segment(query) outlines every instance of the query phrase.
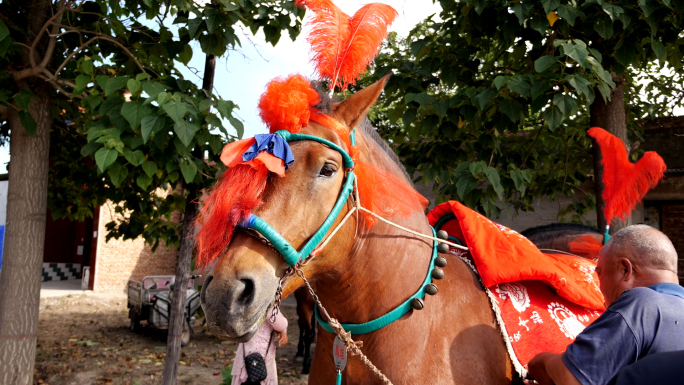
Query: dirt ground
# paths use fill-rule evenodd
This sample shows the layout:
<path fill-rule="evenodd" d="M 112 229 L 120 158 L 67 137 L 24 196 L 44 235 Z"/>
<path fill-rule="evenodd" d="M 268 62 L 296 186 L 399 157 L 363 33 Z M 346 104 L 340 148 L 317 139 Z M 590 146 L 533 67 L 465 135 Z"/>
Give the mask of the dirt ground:
<path fill-rule="evenodd" d="M 160 384 L 165 354 L 166 333 L 144 326 L 141 334 L 129 331 L 128 311 L 125 297 L 99 296 L 92 293 L 58 298 L 42 298 L 40 305 L 40 318 L 34 380 L 34 384 L 69 385 L 111 384 L 116 385 L 145 385 Z M 237 344 L 217 339 L 198 322 L 189 346 L 182 349 L 178 380 L 179 384 L 219 385 L 223 383 L 226 366 L 232 365 Z M 307 375 L 301 375 L 301 358 L 294 359 L 299 334 L 294 299 L 290 297 L 284 301 L 282 309 L 290 324 L 288 331 L 289 344 L 277 349 L 279 383 L 285 385 L 302 385 L 307 383 Z"/>

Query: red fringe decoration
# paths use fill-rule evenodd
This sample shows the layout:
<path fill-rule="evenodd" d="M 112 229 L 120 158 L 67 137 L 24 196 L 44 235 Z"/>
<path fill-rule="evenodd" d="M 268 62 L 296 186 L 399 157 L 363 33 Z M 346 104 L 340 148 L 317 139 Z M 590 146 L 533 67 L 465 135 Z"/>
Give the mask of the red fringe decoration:
<path fill-rule="evenodd" d="M 329 79 L 331 89 L 337 86 L 343 91 L 359 77 L 374 60 L 382 40 L 387 36 L 387 29 L 397 16 L 397 12 L 390 6 L 383 4 L 376 3 L 365 5 L 351 18 L 343 12 L 330 0 L 298 0 L 295 5 L 306 6 L 316 14 L 309 24 L 312 29 L 307 40 L 311 45 L 313 55 L 312 59 L 320 76 Z"/>
<path fill-rule="evenodd" d="M 248 216 L 254 208 L 262 203 L 261 196 L 265 188 L 269 172 L 264 166 L 256 168 L 251 165 L 241 164 L 228 169 L 219 179 L 216 184 L 209 192 L 196 221 L 201 228 L 196 237 L 196 258 L 198 267 L 204 267 L 222 254 L 231 241 L 235 226 L 244 218 Z"/>
<path fill-rule="evenodd" d="M 589 129 L 588 134 L 597 141 L 601 149 L 602 157 L 604 191 L 603 198 L 605 205 L 604 214 L 609 225 L 613 218 L 625 218 L 643 198 L 650 189 L 656 186 L 663 177 L 667 168 L 662 158 L 656 153 L 652 151 L 646 152 L 642 158 L 635 164 L 630 163 L 624 143 L 617 137 L 598 127 Z"/>
<path fill-rule="evenodd" d="M 349 40 L 341 57 L 338 73 L 334 78 L 338 86 L 343 90 L 347 88 L 349 84 L 354 84 L 357 77 L 365 72 L 367 67 L 371 64 L 376 56 L 382 42 L 387 36 L 387 29 L 397 16 L 396 10 L 387 4 L 373 3 L 364 6 L 354 14 L 351 20 Z"/>
<path fill-rule="evenodd" d="M 278 130 L 286 130 L 292 133 L 298 133 L 302 127 L 307 126 L 309 122 L 311 107 L 316 105 L 321 101 L 318 92 L 312 88 L 308 79 L 301 75 L 297 74 L 282 78 L 277 78 L 268 83 L 266 91 L 262 95 L 259 103 L 260 115 L 262 119 L 269 128 L 270 132 L 273 133 Z"/>
<path fill-rule="evenodd" d="M 574 240 L 569 243 L 569 248 L 571 253 L 579 255 L 589 259 L 594 259 L 598 258 L 599 252 L 603 245 L 602 242 L 592 235 L 587 234 L 578 237 Z"/>

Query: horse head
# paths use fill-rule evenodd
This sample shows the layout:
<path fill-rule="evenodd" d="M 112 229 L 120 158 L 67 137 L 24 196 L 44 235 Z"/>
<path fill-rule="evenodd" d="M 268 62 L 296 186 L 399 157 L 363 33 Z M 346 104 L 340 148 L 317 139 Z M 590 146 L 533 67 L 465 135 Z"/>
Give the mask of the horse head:
<path fill-rule="evenodd" d="M 316 257 L 307 259 L 302 271 L 309 277 L 324 274 L 334 268 L 344 267 L 349 261 L 345 258 L 353 247 L 359 219 L 356 215 L 351 215 L 342 223 L 347 212 L 353 208 L 353 192 L 348 199 L 340 196 L 353 187 L 349 177 L 354 178 L 353 169 L 362 178 L 359 161 L 366 162 L 365 174 L 376 174 L 379 169 L 367 170 L 386 157 L 374 154 L 372 140 L 365 138 L 358 128 L 385 85 L 386 78 L 356 93 L 339 103 L 326 103 L 326 97 L 323 93 L 315 111 L 326 115 L 313 118 L 296 135 L 309 137 L 288 141 L 295 161 L 282 177 L 264 170 L 254 170 L 246 165 L 238 165 L 219 181 L 212 192 L 200 220 L 204 226 L 197 237 L 201 247 L 203 232 L 217 231 L 210 228 L 212 216 L 227 215 L 215 209 L 221 197 L 212 196 L 219 194 L 257 194 L 257 198 L 235 197 L 229 215 L 238 215 L 243 222 L 251 217 L 269 225 L 270 230 L 261 229 L 261 232 L 278 232 L 289 251 L 299 251 L 308 245 L 320 246 L 321 241 L 336 231 L 325 248 L 319 248 L 297 260 L 290 261 L 290 266 L 301 262 L 311 254 Z M 304 282 L 296 277 L 286 277 L 284 288 L 280 287 L 289 267 L 283 251 L 265 241 L 261 233 L 238 230 L 217 246 L 224 248 L 217 255 L 202 290 L 201 299 L 210 329 L 215 335 L 247 342 L 260 326 L 280 289 L 285 297 Z M 261 177 L 266 183 L 231 192 L 228 178 L 248 179 L 239 182 L 248 185 Z M 400 169 L 393 164 L 380 165 L 391 174 L 401 175 Z M 235 206 L 252 205 L 251 209 L 235 212 Z M 329 226 L 324 230 L 320 230 L 327 218 Z M 354 130 L 357 146 L 350 139 Z M 337 214 L 331 213 L 336 205 L 340 206 Z M 226 227 L 225 232 L 231 233 L 232 229 Z M 283 137 L 292 139 L 286 132 Z M 242 198 L 252 202 L 241 202 Z"/>

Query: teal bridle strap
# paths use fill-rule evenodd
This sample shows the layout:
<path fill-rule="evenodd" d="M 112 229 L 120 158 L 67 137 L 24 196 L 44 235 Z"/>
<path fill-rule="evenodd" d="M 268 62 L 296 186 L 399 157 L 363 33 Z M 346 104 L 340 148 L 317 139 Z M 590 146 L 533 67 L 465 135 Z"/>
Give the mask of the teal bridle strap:
<path fill-rule="evenodd" d="M 412 308 L 411 304 L 414 298 L 419 298 L 423 299 L 425 296 L 425 287 L 432 282 L 432 272 L 435 266 L 435 261 L 438 255 L 437 244 L 436 240 L 433 245 L 433 251 L 429 266 L 425 280 L 416 293 L 409 298 L 397 307 L 384 315 L 371 321 L 360 324 L 341 324 L 345 331 L 355 335 L 371 333 L 380 329 L 394 322 L 409 312 Z M 331 328 L 327 322 L 322 319 L 316 306 L 314 310 L 317 321 L 324 330 L 334 333 L 335 331 Z M 432 228 L 433 236 L 437 236 L 435 230 Z"/>
<path fill-rule="evenodd" d="M 280 136 L 287 142 L 305 140 L 314 141 L 325 145 L 339 152 L 343 158 L 344 165 L 347 170 L 346 178 L 338 199 L 327 217 L 320 227 L 303 247 L 299 252 L 276 230 L 265 221 L 253 214 L 241 222 L 238 227 L 246 229 L 251 229 L 255 230 L 268 240 L 271 244 L 282 256 L 288 266 L 294 266 L 298 263 L 306 259 L 315 248 L 323 239 L 335 221 L 344 206 L 348 200 L 350 195 L 354 189 L 355 175 L 353 171 L 354 162 L 347 152 L 337 145 L 325 139 L 310 135 L 300 134 L 292 134 L 288 131 L 280 130 L 275 133 Z"/>

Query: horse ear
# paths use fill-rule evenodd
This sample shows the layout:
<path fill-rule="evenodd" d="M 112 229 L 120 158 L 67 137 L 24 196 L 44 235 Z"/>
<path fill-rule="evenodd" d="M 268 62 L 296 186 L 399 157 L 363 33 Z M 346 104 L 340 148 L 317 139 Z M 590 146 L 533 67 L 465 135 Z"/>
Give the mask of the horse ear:
<path fill-rule="evenodd" d="M 375 83 L 353 94 L 343 102 L 333 104 L 333 117 L 350 128 L 354 128 L 363 120 L 371 106 L 375 103 L 378 97 L 384 88 L 391 74 L 390 73 Z"/>

